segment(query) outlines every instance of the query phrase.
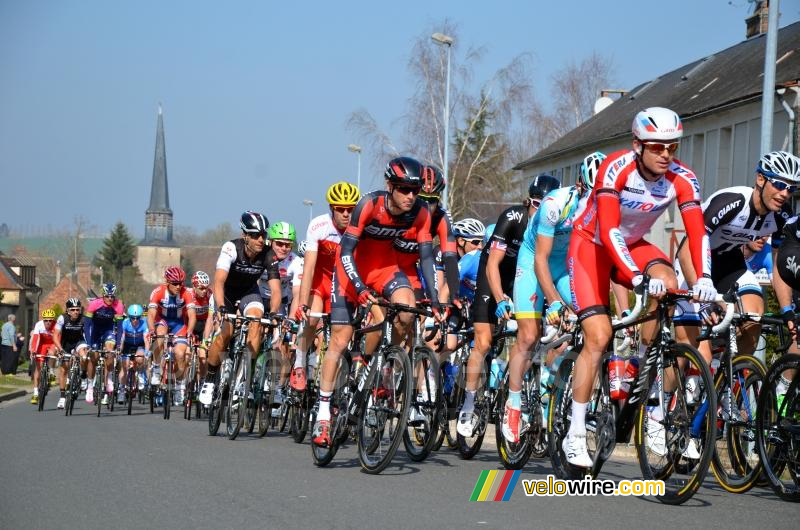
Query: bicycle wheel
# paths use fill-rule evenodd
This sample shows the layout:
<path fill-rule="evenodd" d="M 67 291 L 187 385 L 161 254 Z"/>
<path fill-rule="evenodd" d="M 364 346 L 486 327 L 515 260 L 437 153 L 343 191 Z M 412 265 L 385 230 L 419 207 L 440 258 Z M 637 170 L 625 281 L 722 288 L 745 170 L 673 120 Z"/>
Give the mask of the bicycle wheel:
<path fill-rule="evenodd" d="M 132 407 L 135 395 L 138 390 L 136 384 L 137 386 L 135 368 L 130 367 L 127 372 L 127 390 L 126 394 L 127 412 L 128 416 L 132 414 Z"/>
<path fill-rule="evenodd" d="M 394 455 L 406 426 L 413 377 L 411 363 L 405 351 L 400 346 L 390 346 L 383 349 L 384 361 L 378 374 L 375 369 L 375 358 L 371 364 L 367 382 L 364 387 L 367 391 L 362 396 L 365 402 L 361 408 L 363 415 L 358 421 L 357 432 L 359 460 L 364 471 L 371 474 L 378 474 L 387 467 Z"/>
<path fill-rule="evenodd" d="M 258 433 L 260 437 L 265 436 L 272 422 L 272 403 L 274 396 L 277 382 L 276 361 L 275 355 L 280 355 L 274 350 L 269 350 L 262 361 L 259 385 L 258 397 L 258 404 L 256 410 L 258 429 Z"/>
<path fill-rule="evenodd" d="M 439 407 L 441 400 L 441 386 L 438 382 L 439 366 L 438 359 L 434 352 L 428 347 L 419 347 L 414 350 L 412 395 L 409 401 L 409 414 L 415 417 L 408 418 L 406 428 L 403 433 L 403 443 L 410 459 L 417 462 L 422 461 L 429 455 L 438 437 Z"/>
<path fill-rule="evenodd" d="M 764 382 L 766 370 L 757 358 L 747 355 L 741 355 L 732 360 L 732 382 L 728 381 L 726 368 L 721 366 L 716 379 L 717 402 L 719 410 L 717 417 L 717 441 L 710 468 L 723 489 L 733 493 L 742 493 L 748 491 L 758 482 L 761 472 L 762 466 L 757 450 L 755 424 L 757 400 Z"/>
<path fill-rule="evenodd" d="M 215 436 L 218 432 L 222 417 L 223 412 L 224 398 L 228 390 L 228 382 L 227 378 L 221 378 L 220 374 L 216 374 L 216 379 L 214 391 L 208 413 L 208 428 L 210 436 Z"/>
<path fill-rule="evenodd" d="M 660 404 L 659 389 L 662 385 L 657 377 L 652 377 L 647 392 L 651 398 L 642 400 L 636 419 L 635 441 L 641 472 L 646 480 L 664 480 L 664 494 L 656 497 L 665 504 L 681 504 L 691 498 L 700 486 L 706 475 L 715 447 L 717 402 L 710 370 L 698 351 L 690 345 L 673 343 L 668 346 L 663 353 L 665 385 L 673 382 L 676 391 L 665 395 L 668 401 Z M 687 393 L 686 376 L 688 372 L 698 373 L 700 393 L 699 399 L 690 388 Z"/>
<path fill-rule="evenodd" d="M 523 429 L 521 429 L 519 442 L 515 443 L 507 440 L 502 431 L 502 427 L 505 414 L 505 404 L 508 392 L 506 383 L 499 389 L 498 396 L 498 400 L 500 407 L 495 426 L 495 433 L 497 450 L 503 464 L 506 469 L 518 470 L 523 468 L 529 459 L 532 449 L 531 437 L 527 431 L 523 432 L 525 425 L 523 422 Z M 522 413 L 530 413 L 526 408 Z M 541 429 L 541 421 L 538 428 Z"/>
<path fill-rule="evenodd" d="M 773 364 L 767 373 L 765 383 L 759 396 L 756 417 L 757 448 L 763 466 L 763 470 L 773 491 L 783 500 L 800 503 L 800 372 L 800 354 L 786 354 Z M 784 376 L 786 370 L 790 373 Z"/>
<path fill-rule="evenodd" d="M 239 353 L 234 362 L 232 381 L 228 395 L 226 410 L 226 427 L 228 438 L 233 441 L 238 435 L 244 423 L 250 386 L 250 356 L 249 349 L 245 347 L 243 351 Z"/>
<path fill-rule="evenodd" d="M 302 443 L 308 431 L 310 412 L 309 402 L 311 398 L 310 395 L 310 387 L 295 397 L 297 401 L 291 419 L 290 431 L 295 443 Z"/>
<path fill-rule="evenodd" d="M 74 403 L 78 396 L 78 392 L 80 385 L 79 373 L 74 360 L 68 373 L 68 377 L 65 408 L 65 415 L 68 416 L 72 415 L 72 411 Z"/>
<path fill-rule="evenodd" d="M 49 384 L 49 368 L 46 360 L 42 364 L 40 371 L 40 374 L 38 386 L 38 411 L 42 411 L 44 407 L 44 403 L 46 398 L 47 391 Z"/>
<path fill-rule="evenodd" d="M 154 413 L 156 396 L 156 387 L 151 384 L 148 387 L 148 397 L 150 412 L 151 414 Z"/>
<path fill-rule="evenodd" d="M 475 412 L 478 416 L 478 424 L 471 437 L 465 437 L 458 433 L 456 437 L 458 451 L 461 458 L 466 460 L 471 459 L 478 453 L 482 445 L 486 430 L 490 421 L 491 409 L 494 404 L 489 400 L 490 392 L 485 389 L 489 383 L 487 375 L 490 371 L 491 360 L 489 355 L 487 355 L 482 366 L 482 373 L 480 374 L 479 383 L 475 398 Z M 463 371 L 462 372 L 466 373 L 466 364 Z"/>
<path fill-rule="evenodd" d="M 562 448 L 562 444 L 569 431 L 571 420 L 572 397 L 573 393 L 572 381 L 576 352 L 568 352 L 561 363 L 556 375 L 548 409 L 548 421 L 547 432 L 548 450 L 552 467 L 557 477 L 566 480 L 581 480 L 585 475 L 587 470 L 570 465 Z"/>
<path fill-rule="evenodd" d="M 187 421 L 191 420 L 193 406 L 196 399 L 196 386 L 197 356 L 195 351 L 191 356 L 191 360 L 187 372 L 187 381 L 186 390 L 184 398 L 184 417 Z"/>
<path fill-rule="evenodd" d="M 170 358 L 165 364 L 165 373 L 162 381 L 163 411 L 163 418 L 167 421 L 170 417 L 173 395 L 174 373 L 173 368 L 173 360 Z"/>
<path fill-rule="evenodd" d="M 445 409 L 444 413 L 446 417 L 443 424 L 443 428 L 447 444 L 450 449 L 458 449 L 458 437 L 457 428 L 458 414 L 465 398 L 464 386 L 465 382 L 464 377 L 466 364 L 459 363 L 459 370 L 454 380 L 449 392 L 444 395 Z"/>
<path fill-rule="evenodd" d="M 94 398 L 97 409 L 97 417 L 100 417 L 102 406 L 102 397 L 105 392 L 105 368 L 104 364 L 100 364 L 97 368 L 95 376 L 94 389 Z"/>

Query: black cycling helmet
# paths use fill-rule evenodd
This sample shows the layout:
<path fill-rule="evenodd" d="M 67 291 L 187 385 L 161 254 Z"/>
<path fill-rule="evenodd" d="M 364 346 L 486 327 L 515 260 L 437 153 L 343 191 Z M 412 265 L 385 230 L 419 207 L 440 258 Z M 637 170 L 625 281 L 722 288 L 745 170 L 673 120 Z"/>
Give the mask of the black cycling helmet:
<path fill-rule="evenodd" d="M 422 188 L 420 191 L 420 196 L 439 199 L 445 187 L 445 181 L 442 172 L 438 167 L 431 165 L 427 165 L 423 167 L 422 182 Z"/>
<path fill-rule="evenodd" d="M 269 221 L 263 214 L 251 211 L 246 211 L 241 215 L 240 226 L 241 230 L 246 233 L 251 234 L 267 233 L 269 226 Z"/>
<path fill-rule="evenodd" d="M 81 308 L 81 300 L 78 298 L 74 297 L 70 297 L 66 302 L 66 307 L 67 309 L 76 308 Z"/>
<path fill-rule="evenodd" d="M 547 174 L 541 174 L 533 179 L 529 186 L 529 197 L 542 199 L 545 195 L 554 190 L 560 188 L 560 182 L 557 178 Z"/>
<path fill-rule="evenodd" d="M 413 158 L 409 157 L 397 157 L 388 162 L 384 175 L 385 179 L 394 184 L 398 184 L 408 186 L 422 187 L 423 183 L 422 179 L 424 166 L 420 162 Z"/>

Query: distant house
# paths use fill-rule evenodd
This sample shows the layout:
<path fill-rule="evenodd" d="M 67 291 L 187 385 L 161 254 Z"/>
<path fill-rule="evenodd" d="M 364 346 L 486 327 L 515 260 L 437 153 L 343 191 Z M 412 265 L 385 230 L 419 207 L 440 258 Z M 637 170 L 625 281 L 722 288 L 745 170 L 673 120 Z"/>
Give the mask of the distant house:
<path fill-rule="evenodd" d="M 92 267 L 87 263 L 79 263 L 77 273 L 72 272 L 67 274 L 62 277 L 57 277 L 55 287 L 44 295 L 39 302 L 42 308 L 52 307 L 58 305 L 64 310 L 66 301 L 69 297 L 77 297 L 86 305 L 88 298 L 95 296 L 93 292 L 91 292 L 92 280 L 91 276 L 92 272 Z"/>
<path fill-rule="evenodd" d="M 38 302 L 41 291 L 36 280 L 36 267 L 24 257 L 10 257 L 0 253 L 0 321 L 5 322 L 9 314 L 14 313 L 17 317 L 17 324 L 19 328 L 26 336 L 38 319 Z"/>
<path fill-rule="evenodd" d="M 574 182 L 580 163 L 585 156 L 594 151 L 610 152 L 631 147 L 632 136 L 630 132 L 632 119 L 639 110 L 653 106 L 667 107 L 677 112 L 683 119 L 684 135 L 677 157 L 695 171 L 701 183 L 703 195 L 707 196 L 723 187 L 752 184 L 760 151 L 760 139 L 763 74 L 766 35 L 759 34 L 734 46 L 688 64 L 639 85 L 585 122 L 534 155 L 516 165 L 514 169 L 520 171 L 525 183 L 539 173 L 547 172 L 561 177 L 563 182 Z M 772 148 L 796 152 L 800 141 L 796 119 L 800 112 L 800 22 L 779 29 L 777 42 L 776 79 Z M 682 227 L 680 217 L 673 206 L 653 228 L 648 239 L 669 253 Z M 756 29 L 748 19 L 749 31 Z"/>

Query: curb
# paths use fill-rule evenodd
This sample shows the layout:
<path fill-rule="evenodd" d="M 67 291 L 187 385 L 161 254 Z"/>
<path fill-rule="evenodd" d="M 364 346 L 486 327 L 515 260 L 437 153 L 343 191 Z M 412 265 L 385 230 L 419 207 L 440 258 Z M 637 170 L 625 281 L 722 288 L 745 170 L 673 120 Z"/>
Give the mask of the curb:
<path fill-rule="evenodd" d="M 17 390 L 3 394 L 0 394 L 0 402 L 11 400 L 20 397 L 24 396 L 28 393 L 26 389 Z"/>

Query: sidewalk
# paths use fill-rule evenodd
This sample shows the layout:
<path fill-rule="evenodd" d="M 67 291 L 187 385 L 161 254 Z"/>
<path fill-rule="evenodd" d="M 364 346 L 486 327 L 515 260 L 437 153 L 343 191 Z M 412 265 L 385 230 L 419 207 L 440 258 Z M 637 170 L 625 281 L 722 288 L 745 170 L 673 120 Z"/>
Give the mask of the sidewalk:
<path fill-rule="evenodd" d="M 5 401 L 26 395 L 29 391 L 31 387 L 31 382 L 29 377 L 24 373 L 19 373 L 15 375 L 4 375 L 0 376 L 0 402 Z"/>

